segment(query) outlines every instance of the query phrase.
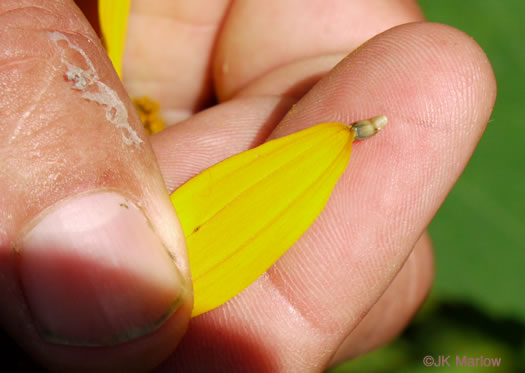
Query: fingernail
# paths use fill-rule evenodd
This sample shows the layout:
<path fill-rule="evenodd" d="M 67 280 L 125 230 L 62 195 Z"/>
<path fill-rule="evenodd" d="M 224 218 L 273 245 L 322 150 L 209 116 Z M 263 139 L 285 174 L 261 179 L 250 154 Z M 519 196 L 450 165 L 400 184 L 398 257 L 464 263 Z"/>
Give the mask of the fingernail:
<path fill-rule="evenodd" d="M 182 303 L 184 294 L 181 276 L 168 252 L 142 211 L 131 201 L 119 193 L 105 191 L 89 193 L 58 203 L 36 219 L 36 224 L 26 235 L 19 248 L 19 273 L 24 294 L 35 324 L 43 338 L 52 343 L 82 346 L 105 346 L 126 342 L 151 333 L 166 321 Z"/>

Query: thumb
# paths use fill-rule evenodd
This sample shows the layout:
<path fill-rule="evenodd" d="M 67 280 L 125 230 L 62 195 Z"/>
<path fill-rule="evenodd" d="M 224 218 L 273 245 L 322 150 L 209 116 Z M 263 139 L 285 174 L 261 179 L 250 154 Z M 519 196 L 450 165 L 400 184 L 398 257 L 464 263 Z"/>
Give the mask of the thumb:
<path fill-rule="evenodd" d="M 0 41 L 0 108 L 3 120 L 0 129 L 0 322 L 19 344 L 38 361 L 53 369 L 69 370 L 81 368 L 145 369 L 156 365 L 172 351 L 185 330 L 191 310 L 191 287 L 184 240 L 153 153 L 135 112 L 96 36 L 72 1 L 2 0 L 0 4 L 0 26 L 4 34 Z"/>

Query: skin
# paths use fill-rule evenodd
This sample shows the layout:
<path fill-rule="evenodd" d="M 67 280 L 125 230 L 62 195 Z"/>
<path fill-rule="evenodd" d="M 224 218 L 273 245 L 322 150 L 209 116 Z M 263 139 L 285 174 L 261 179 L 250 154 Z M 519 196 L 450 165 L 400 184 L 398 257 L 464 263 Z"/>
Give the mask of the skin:
<path fill-rule="evenodd" d="M 227 304 L 188 322 L 191 297 L 186 297 L 186 305 L 156 332 L 126 344 L 95 349 L 51 345 L 39 339 L 27 314 L 21 312 L 24 300 L 17 286 L 16 266 L 9 259 L 9 248 L 2 241 L 0 271 L 1 324 L 32 358 L 52 369 L 147 370 L 159 364 L 158 371 L 319 371 L 332 364 L 361 355 L 392 340 L 406 326 L 427 295 L 433 278 L 432 244 L 425 229 L 467 163 L 489 119 L 497 91 L 491 66 L 481 48 L 468 36 L 448 26 L 423 22 L 421 11 L 413 1 L 338 0 L 322 7 L 318 1 L 204 1 L 138 0 L 133 3 L 123 72 L 125 89 L 132 95 L 148 95 L 160 101 L 164 116 L 176 125 L 152 137 L 142 153 L 124 153 L 115 167 L 116 174 L 115 187 L 136 192 L 146 206 L 162 206 L 154 223 L 162 226 L 167 204 L 160 180 L 170 192 L 202 170 L 223 159 L 273 138 L 284 136 L 316 123 L 334 120 L 348 123 L 385 113 L 390 124 L 374 138 L 355 144 L 350 164 L 321 215 L 301 239 L 262 277 Z M 45 47 L 41 38 L 35 38 L 24 22 L 53 30 L 78 33 L 80 40 L 97 38 L 71 1 L 12 1 L 13 8 L 27 6 L 23 17 L 12 17 L 13 12 L 0 14 L 0 27 L 26 39 L 27 60 L 14 66 L 3 56 L 0 60 L 0 75 L 15 71 L 23 82 L 43 83 L 25 70 L 32 53 Z M 20 228 L 43 209 L 68 196 L 98 187 L 92 180 L 106 169 L 103 158 L 90 153 L 93 161 L 65 172 L 69 182 L 59 191 L 44 180 L 49 172 L 36 162 L 30 166 L 34 176 L 12 188 L 0 183 L 1 209 L 8 209 Z M 46 109 L 55 104 L 65 112 L 47 123 L 49 131 L 70 127 L 78 120 L 89 130 L 91 116 L 82 100 L 69 97 L 53 101 L 62 88 L 50 84 L 47 95 L 20 95 L 20 103 L 4 115 L 0 138 L 12 134 L 27 104 Z M 37 138 L 30 124 L 21 145 L 31 144 L 44 156 L 73 157 L 79 145 L 110 153 L 121 146 L 119 137 L 105 132 L 68 131 L 68 137 Z M 102 54 L 94 62 L 106 81 L 125 98 L 124 90 Z M 24 146 L 2 143 L 0 161 L 7 156 L 23 159 Z M 12 228 L 4 213 L 0 221 L 10 239 L 16 241 L 23 230 Z M 183 243 L 177 249 L 179 267 L 188 280 Z M 14 38 L 2 38 L 0 50 L 15 50 Z M 94 56 L 100 46 L 93 43 L 85 46 Z M 9 95 L 0 95 L 2 107 L 9 107 Z M 3 80 L 4 87 L 18 89 L 14 81 Z M 13 170 L 2 178 L 17 178 L 18 170 Z M 152 149 L 160 167 L 154 166 Z M 135 116 L 131 125 L 141 127 Z"/>

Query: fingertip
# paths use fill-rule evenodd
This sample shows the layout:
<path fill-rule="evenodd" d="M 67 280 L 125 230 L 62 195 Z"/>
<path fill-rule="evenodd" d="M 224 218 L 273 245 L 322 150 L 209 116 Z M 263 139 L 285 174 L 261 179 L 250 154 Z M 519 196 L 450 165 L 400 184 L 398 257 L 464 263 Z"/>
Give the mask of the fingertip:
<path fill-rule="evenodd" d="M 434 97 L 441 95 L 444 99 L 451 99 L 456 96 L 456 108 L 460 111 L 466 110 L 472 117 L 471 123 L 479 119 L 488 118 L 493 107 L 496 95 L 496 79 L 490 61 L 481 47 L 471 36 L 456 28 L 445 24 L 426 22 L 417 22 L 396 27 L 385 33 L 385 37 L 381 42 L 384 48 L 390 48 L 390 52 L 393 56 L 393 63 L 397 64 L 399 70 L 412 73 L 415 79 L 427 84 L 428 90 L 436 90 Z M 449 108 L 442 108 L 451 115 L 457 114 Z"/>

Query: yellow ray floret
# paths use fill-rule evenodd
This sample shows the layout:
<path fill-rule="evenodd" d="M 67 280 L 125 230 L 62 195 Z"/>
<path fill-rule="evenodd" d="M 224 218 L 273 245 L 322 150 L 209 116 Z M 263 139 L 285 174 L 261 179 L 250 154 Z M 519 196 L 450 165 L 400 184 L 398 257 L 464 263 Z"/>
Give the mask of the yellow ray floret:
<path fill-rule="evenodd" d="M 103 40 L 108 54 L 118 75 L 122 78 L 122 61 L 124 52 L 128 21 L 130 9 L 130 0 L 99 0 L 99 14 L 101 30 L 103 35 Z"/>
<path fill-rule="evenodd" d="M 323 123 L 285 137 L 268 142 L 260 146 L 229 158 L 204 171 L 179 188 L 171 196 L 172 202 L 179 216 L 187 242 L 190 265 L 192 273 L 195 299 L 193 317 L 219 306 L 243 290 L 271 266 L 306 231 L 323 209 L 336 183 L 348 164 L 354 139 L 363 139 L 371 136 L 386 125 L 386 116 L 380 116 L 348 125 L 340 123 Z"/>

